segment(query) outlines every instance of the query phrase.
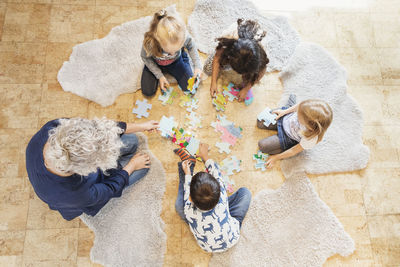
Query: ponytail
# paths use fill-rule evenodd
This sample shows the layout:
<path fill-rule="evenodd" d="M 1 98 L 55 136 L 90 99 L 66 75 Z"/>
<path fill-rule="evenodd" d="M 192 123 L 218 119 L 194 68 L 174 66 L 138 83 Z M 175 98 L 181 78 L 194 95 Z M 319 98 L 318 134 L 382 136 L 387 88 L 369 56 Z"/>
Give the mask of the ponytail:
<path fill-rule="evenodd" d="M 159 11 L 154 14 L 152 22 L 151 22 L 149 31 L 145 33 L 143 43 L 144 50 L 146 51 L 147 56 L 153 55 L 156 56 L 161 56 L 162 54 L 162 50 L 161 46 L 155 37 L 156 30 L 159 23 L 163 18 L 167 17 L 167 11 L 163 9 Z"/>

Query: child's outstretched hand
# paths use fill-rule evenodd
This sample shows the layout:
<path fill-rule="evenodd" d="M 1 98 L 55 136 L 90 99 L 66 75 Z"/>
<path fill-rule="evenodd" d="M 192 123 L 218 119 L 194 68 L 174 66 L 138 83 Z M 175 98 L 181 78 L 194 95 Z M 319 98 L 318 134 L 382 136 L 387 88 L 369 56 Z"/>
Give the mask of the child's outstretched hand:
<path fill-rule="evenodd" d="M 268 169 L 271 169 L 274 165 L 279 159 L 278 160 L 277 155 L 270 155 L 267 160 L 265 164 Z"/>
<path fill-rule="evenodd" d="M 274 119 L 277 120 L 283 116 L 287 114 L 286 113 L 285 110 L 280 109 L 276 110 L 275 110 L 271 112 L 277 115 L 278 116 Z"/>
<path fill-rule="evenodd" d="M 192 164 L 192 162 L 190 160 L 186 160 L 182 162 L 182 168 L 186 176 L 187 175 L 191 175 L 190 167 Z"/>
<path fill-rule="evenodd" d="M 244 90 L 240 90 L 239 94 L 238 95 L 238 100 L 239 102 L 243 102 L 245 99 L 247 95 L 248 91 Z"/>
<path fill-rule="evenodd" d="M 169 86 L 170 88 L 170 86 L 166 78 L 164 77 L 166 76 L 162 76 L 159 80 L 160 87 L 162 91 L 165 91 Z"/>

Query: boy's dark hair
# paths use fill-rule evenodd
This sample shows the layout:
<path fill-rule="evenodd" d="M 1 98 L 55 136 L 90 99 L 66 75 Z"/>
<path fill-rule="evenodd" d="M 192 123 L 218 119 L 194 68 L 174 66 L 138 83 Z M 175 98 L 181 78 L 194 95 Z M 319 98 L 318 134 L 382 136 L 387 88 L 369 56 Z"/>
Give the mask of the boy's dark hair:
<path fill-rule="evenodd" d="M 213 176 L 208 173 L 204 172 L 197 172 L 192 178 L 190 186 L 190 196 L 192 201 L 196 207 L 204 211 L 213 209 L 219 201 L 220 195 L 220 187 L 219 183 Z"/>
<path fill-rule="evenodd" d="M 260 30 L 260 26 L 256 21 L 248 20 L 238 19 L 238 39 L 222 38 L 218 38 L 219 43 L 216 49 L 223 49 L 220 59 L 220 65 L 225 65 L 229 64 L 236 72 L 242 75 L 244 82 L 253 85 L 266 70 L 266 66 L 269 62 L 266 53 L 260 43 L 266 33 Z"/>

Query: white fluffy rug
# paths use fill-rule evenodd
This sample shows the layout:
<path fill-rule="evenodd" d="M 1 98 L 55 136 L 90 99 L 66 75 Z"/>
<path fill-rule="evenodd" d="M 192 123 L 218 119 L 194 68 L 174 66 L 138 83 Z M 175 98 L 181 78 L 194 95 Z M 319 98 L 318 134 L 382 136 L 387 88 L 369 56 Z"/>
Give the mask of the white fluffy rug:
<path fill-rule="evenodd" d="M 275 191 L 263 190 L 253 199 L 250 209 L 244 221 L 239 242 L 230 250 L 222 254 L 214 254 L 209 266 L 255 266 L 322 266 L 327 258 L 337 253 L 343 256 L 349 256 L 354 250 L 354 244 L 352 239 L 344 230 L 342 226 L 326 204 L 319 198 L 306 174 L 297 173 L 287 177 L 285 184 Z"/>
<path fill-rule="evenodd" d="M 116 98 L 121 94 L 134 92 L 140 88 L 140 80 L 144 64 L 140 56 L 140 53 L 145 32 L 148 31 L 152 16 L 147 16 L 136 20 L 125 23 L 112 29 L 108 35 L 103 38 L 90 41 L 74 46 L 68 62 L 67 60 L 59 70 L 57 78 L 64 91 L 71 92 L 85 98 L 95 102 L 105 107 L 113 104 Z M 175 9 L 175 5 L 165 8 L 169 13 L 178 16 Z"/>
<path fill-rule="evenodd" d="M 290 26 L 286 18 L 281 16 L 268 18 L 259 14 L 253 4 L 247 1 L 239 0 L 197 0 L 193 13 L 189 16 L 188 27 L 200 51 L 205 53 L 209 53 L 213 51 L 217 45 L 216 38 L 221 36 L 221 33 L 228 28 L 231 24 L 236 22 L 238 18 L 252 19 L 258 21 L 263 29 L 268 33 L 264 39 L 263 37 L 262 43 L 270 60 L 267 71 L 280 70 L 286 65 L 287 61 L 293 53 L 300 40 L 298 33 Z"/>
<path fill-rule="evenodd" d="M 112 199 L 101 210 L 95 217 L 85 215 L 79 216 L 94 232 L 95 236 L 94 245 L 91 251 L 91 260 L 105 266 L 120 267 L 143 266 L 162 266 L 166 247 L 166 235 L 164 231 L 164 223 L 161 218 L 162 204 L 162 200 L 165 189 L 166 178 L 164 170 L 160 161 L 148 149 L 147 140 L 146 136 L 142 134 L 138 134 L 140 145 L 138 151 L 144 151 L 150 155 L 151 159 L 151 167 L 147 175 L 140 181 L 136 184 L 125 189 L 121 197 Z"/>

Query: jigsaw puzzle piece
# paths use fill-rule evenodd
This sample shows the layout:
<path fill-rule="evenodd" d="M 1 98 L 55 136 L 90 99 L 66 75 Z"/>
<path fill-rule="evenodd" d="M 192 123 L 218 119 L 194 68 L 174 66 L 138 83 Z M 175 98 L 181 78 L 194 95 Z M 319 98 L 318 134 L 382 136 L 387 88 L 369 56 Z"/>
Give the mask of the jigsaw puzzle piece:
<path fill-rule="evenodd" d="M 134 108 L 132 111 L 132 113 L 136 114 L 137 119 L 138 118 L 147 117 L 149 116 L 149 114 L 147 110 L 150 110 L 152 106 L 152 104 L 147 103 L 147 99 L 142 100 L 144 101 L 137 100 L 136 102 L 137 108 Z"/>
<path fill-rule="evenodd" d="M 230 147 L 229 149 L 230 145 L 229 143 L 222 142 L 218 142 L 214 145 L 218 148 L 219 148 L 219 152 L 221 153 L 225 153 L 224 152 L 228 154 L 231 152 Z"/>
<path fill-rule="evenodd" d="M 191 138 L 186 148 L 186 149 L 193 157 L 196 154 L 199 148 L 200 142 L 198 139 L 192 138 Z"/>
<path fill-rule="evenodd" d="M 271 112 L 273 111 L 270 108 L 266 107 L 262 112 L 258 114 L 257 118 L 259 121 L 263 121 L 264 120 L 263 124 L 268 127 L 270 124 L 274 124 L 276 123 L 276 119 L 277 115 Z"/>
<path fill-rule="evenodd" d="M 177 124 L 174 120 L 174 116 L 173 118 L 172 116 L 168 118 L 168 117 L 163 116 L 160 121 L 159 124 L 159 131 L 160 131 L 162 136 L 165 137 L 172 137 L 174 133 L 174 128 L 176 128 Z"/>

